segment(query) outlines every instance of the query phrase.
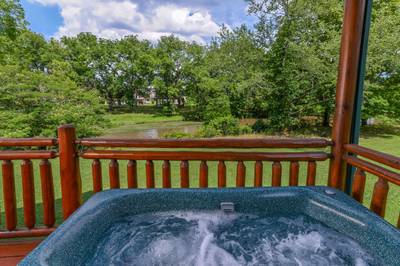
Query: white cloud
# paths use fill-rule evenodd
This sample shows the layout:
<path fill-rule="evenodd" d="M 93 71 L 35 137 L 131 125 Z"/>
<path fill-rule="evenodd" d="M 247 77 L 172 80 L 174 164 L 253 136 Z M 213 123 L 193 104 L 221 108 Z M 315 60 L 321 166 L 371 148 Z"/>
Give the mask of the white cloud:
<path fill-rule="evenodd" d="M 219 25 L 215 21 L 210 12 L 205 7 L 190 7 L 190 2 L 177 4 L 171 3 L 147 1 L 142 0 L 55 0 L 29 0 L 44 5 L 56 5 L 60 8 L 64 23 L 59 28 L 54 37 L 60 37 L 64 35 L 71 36 L 75 35 L 81 32 L 90 32 L 104 38 L 118 38 L 132 34 L 136 34 L 141 38 L 148 39 L 153 41 L 158 39 L 164 35 L 174 34 L 182 39 L 203 42 L 208 38 L 216 35 L 219 29 Z"/>

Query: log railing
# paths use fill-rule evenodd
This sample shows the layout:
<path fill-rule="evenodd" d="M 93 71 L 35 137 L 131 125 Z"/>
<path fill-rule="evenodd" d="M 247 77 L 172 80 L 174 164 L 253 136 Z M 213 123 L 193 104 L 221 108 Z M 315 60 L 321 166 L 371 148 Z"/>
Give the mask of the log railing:
<path fill-rule="evenodd" d="M 0 139 L 0 147 L 5 150 L 0 151 L 0 160 L 2 160 L 2 175 L 4 211 L 4 218 L 0 216 L 0 238 L 43 236 L 50 234 L 54 229 L 56 217 L 55 212 L 55 204 L 53 178 L 50 160 L 56 158 L 59 154 L 54 150 L 52 150 L 57 143 L 57 139 L 47 138 L 30 138 L 28 139 Z M 23 209 L 23 220 L 24 228 L 18 228 L 15 180 L 17 176 L 21 176 Z M 36 202 L 33 161 L 39 160 L 39 166 L 40 184 L 42 200 L 42 210 L 36 210 Z M 43 211 L 43 226 L 37 226 L 36 215 L 37 211 Z M 20 164 L 20 171 L 16 171 L 14 164 Z M 23 148 L 28 148 L 31 150 L 16 150 L 15 147 Z M 0 206 L 0 214 L 2 211 L 2 206 Z M 6 150 L 11 148 L 15 149 L 13 150 Z"/>
<path fill-rule="evenodd" d="M 80 168 L 80 161 L 90 160 L 94 194 L 107 189 L 115 189 L 123 187 L 125 180 L 121 180 L 120 170 L 125 167 L 127 188 L 135 189 L 139 187 L 140 167 L 144 161 L 144 174 L 145 188 L 150 189 L 155 188 L 160 183 L 162 188 L 179 187 L 184 188 L 195 187 L 206 188 L 215 185 L 221 188 L 228 186 L 233 178 L 235 187 L 253 186 L 253 187 L 286 185 L 295 186 L 302 184 L 313 186 L 323 180 L 316 180 L 318 163 L 331 159 L 331 154 L 324 151 L 333 144 L 325 139 L 207 139 L 150 140 L 76 139 L 75 129 L 71 126 L 59 127 L 57 139 L 47 138 L 17 139 L 0 139 L 0 159 L 2 163 L 2 178 L 3 206 L 0 206 L 0 239 L 5 238 L 45 236 L 52 232 L 56 225 L 56 211 L 54 183 L 61 185 L 62 218 L 65 219 L 80 206 L 82 198 Z M 352 196 L 359 202 L 363 201 L 367 172 L 378 177 L 372 197 L 371 210 L 384 217 L 389 182 L 400 186 L 400 158 L 371 150 L 357 145 L 344 145 L 345 153 L 342 158 L 349 164 L 357 168 L 354 180 Z M 51 160 L 58 160 L 60 171 L 53 182 Z M 35 181 L 38 177 L 41 200 L 35 194 Z M 305 183 L 299 182 L 300 173 L 303 166 Z M 235 164 L 235 172 L 232 177 L 228 164 Z M 15 181 L 20 178 L 22 189 L 17 191 Z M 103 175 L 109 178 L 109 187 L 105 187 Z M 20 221 L 17 220 L 18 207 L 22 207 Z M 35 221 L 39 211 L 43 217 L 43 221 Z M 103 172 L 102 164 L 108 164 L 108 171 Z M 17 197 L 22 200 L 22 206 L 17 206 Z M 20 172 L 15 169 L 15 164 L 20 164 Z M 246 168 L 250 167 L 254 170 L 250 175 Z M 215 164 L 215 173 L 210 174 L 211 170 Z M 197 171 L 189 171 L 194 167 L 198 167 Z M 36 206 L 41 201 L 41 210 Z M 211 180 L 211 176 L 215 176 L 217 180 Z M 173 169 L 178 170 L 175 177 Z M 289 168 L 284 172 L 285 164 Z M 38 176 L 33 176 L 36 171 Z"/>
<path fill-rule="evenodd" d="M 222 139 L 198 139 L 164 140 L 126 140 L 104 139 L 83 139 L 76 142 L 85 149 L 89 149 L 80 154 L 80 158 L 92 160 L 93 191 L 97 192 L 102 190 L 102 183 L 101 160 L 110 160 L 109 167 L 110 188 L 119 188 L 119 160 L 128 161 L 127 168 L 128 188 L 137 188 L 137 161 L 145 161 L 146 181 L 146 188 L 155 188 L 154 161 L 162 161 L 162 188 L 171 188 L 171 161 L 180 161 L 180 187 L 185 188 L 196 186 L 203 188 L 209 187 L 209 175 L 208 162 L 213 161 L 218 162 L 217 169 L 218 187 L 225 187 L 227 178 L 225 162 L 230 161 L 237 162 L 236 171 L 236 187 L 243 187 L 246 183 L 246 166 L 244 162 L 249 161 L 254 161 L 254 170 L 253 183 L 255 187 L 263 186 L 263 161 L 274 161 L 272 168 L 271 186 L 281 186 L 282 167 L 281 162 L 290 162 L 290 185 L 294 186 L 298 185 L 299 171 L 299 162 L 308 162 L 307 184 L 314 185 L 316 173 L 316 162 L 328 160 L 330 155 L 322 151 L 306 152 L 263 152 L 257 151 L 249 152 L 248 150 L 255 148 L 261 149 L 296 148 L 323 148 L 329 146 L 330 142 L 324 139 Z M 190 161 L 200 161 L 198 180 L 197 184 L 190 184 L 189 171 Z M 110 150 L 110 148 L 151 148 L 151 150 Z M 173 149 L 192 148 L 197 149 L 201 148 L 201 151 L 171 151 L 164 149 Z M 230 149 L 234 147 L 235 151 L 219 151 L 215 149 Z M 97 147 L 102 149 L 92 149 Z"/>
<path fill-rule="evenodd" d="M 372 174 L 378 178 L 374 186 L 370 207 L 372 211 L 384 218 L 385 214 L 389 190 L 389 182 L 400 187 L 400 174 L 398 170 L 400 170 L 400 158 L 364 147 L 354 144 L 343 145 L 346 152 L 343 158 L 348 164 L 356 168 L 356 171 L 354 177 L 352 189 L 352 197 L 361 203 L 364 201 L 364 194 L 366 183 L 366 173 Z M 397 227 L 400 228 L 400 215 L 399 215 Z"/>

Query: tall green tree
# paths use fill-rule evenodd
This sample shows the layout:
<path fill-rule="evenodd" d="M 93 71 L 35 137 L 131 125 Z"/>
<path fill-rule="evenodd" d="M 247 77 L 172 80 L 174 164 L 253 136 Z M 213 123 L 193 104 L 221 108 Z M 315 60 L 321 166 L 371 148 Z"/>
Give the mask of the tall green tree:
<path fill-rule="evenodd" d="M 0 0 L 0 36 L 5 36 L 13 40 L 17 37 L 20 32 L 26 29 L 27 23 L 25 19 L 25 14 L 19 0 Z"/>
<path fill-rule="evenodd" d="M 191 73 L 190 68 L 194 67 L 197 64 L 196 53 L 201 50 L 193 47 L 199 48 L 198 45 L 185 42 L 172 35 L 165 37 L 161 37 L 155 49 L 156 60 L 155 77 L 153 82 L 153 86 L 156 92 L 157 96 L 158 105 L 163 106 L 166 111 L 173 112 L 176 105 L 183 106 L 185 102 L 185 95 L 187 95 L 187 90 L 191 85 L 187 84 L 194 80 L 190 78 Z"/>
<path fill-rule="evenodd" d="M 400 46 L 399 42 L 400 38 L 400 0 L 391 0 L 383 1 L 377 0 L 374 1 L 370 33 L 369 48 L 367 63 L 364 102 L 362 114 L 364 119 L 371 117 L 382 116 L 400 120 Z"/>
<path fill-rule="evenodd" d="M 125 98 L 129 104 L 133 107 L 137 106 L 138 102 L 137 101 L 138 97 L 149 97 L 150 89 L 155 73 L 155 66 L 154 51 L 150 42 L 146 41 L 141 41 L 135 36 L 129 36 L 122 39 L 117 43 L 118 55 L 118 63 L 117 67 L 119 71 L 119 83 L 124 92 Z"/>
<path fill-rule="evenodd" d="M 36 71 L 22 70 L 16 66 L 0 66 L 0 118 L 2 122 L 0 126 L 0 136 L 9 137 L 55 136 L 57 127 L 62 124 L 73 123 L 77 128 L 78 136 L 89 136 L 99 134 L 107 122 L 103 117 L 104 109 L 99 100 L 99 96 L 93 91 L 86 91 L 77 87 L 75 83 L 60 73 L 50 75 Z"/>
<path fill-rule="evenodd" d="M 337 63 L 342 9 L 339 1 L 323 1 L 295 0 L 291 1 L 279 0 L 267 0 L 261 1 L 251 0 L 249 11 L 258 16 L 259 20 L 257 26 L 257 40 L 267 49 L 266 78 L 272 86 L 268 96 L 269 104 L 265 111 L 266 115 L 270 120 L 271 126 L 279 130 L 296 128 L 302 125 L 302 119 L 307 116 L 324 114 L 323 124 L 328 125 L 330 114 L 333 110 L 334 88 Z"/>

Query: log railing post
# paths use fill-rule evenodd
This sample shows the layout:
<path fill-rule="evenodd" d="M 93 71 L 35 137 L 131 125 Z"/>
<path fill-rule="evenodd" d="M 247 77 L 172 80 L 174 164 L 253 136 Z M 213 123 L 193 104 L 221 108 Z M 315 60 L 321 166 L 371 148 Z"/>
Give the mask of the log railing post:
<path fill-rule="evenodd" d="M 65 220 L 80 206 L 81 202 L 81 180 L 79 164 L 79 157 L 77 152 L 76 141 L 76 133 L 75 128 L 71 125 L 64 125 L 58 128 L 59 157 L 61 185 L 62 199 L 63 216 Z"/>
<path fill-rule="evenodd" d="M 340 189 L 344 189 L 344 181 L 346 170 L 346 162 L 342 159 L 344 152 L 343 145 L 349 143 L 357 85 L 359 74 L 362 42 L 366 9 L 366 0 L 346 0 L 340 53 L 339 70 L 336 93 L 336 105 L 332 135 L 333 146 L 332 151 L 333 156 L 330 167 L 330 171 L 328 185 Z"/>

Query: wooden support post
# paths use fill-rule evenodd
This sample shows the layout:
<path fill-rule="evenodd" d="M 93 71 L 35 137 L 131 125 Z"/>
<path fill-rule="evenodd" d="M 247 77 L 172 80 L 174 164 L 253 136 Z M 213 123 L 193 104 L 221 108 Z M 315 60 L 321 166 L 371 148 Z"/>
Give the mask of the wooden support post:
<path fill-rule="evenodd" d="M 34 181 L 33 170 L 33 165 L 31 160 L 23 160 L 21 163 L 21 169 L 22 183 L 23 195 L 24 217 L 24 223 L 26 227 L 30 229 L 34 228 L 36 221 L 35 197 Z"/>
<path fill-rule="evenodd" d="M 353 114 L 354 104 L 357 84 L 362 42 L 363 29 L 366 10 L 366 0 L 346 0 L 341 45 L 339 66 L 339 70 L 336 93 L 336 106 L 332 136 L 333 144 L 332 153 L 333 157 L 331 163 L 328 185 L 335 188 L 344 189 L 344 179 L 346 171 L 346 164 L 342 157 L 345 151 L 343 145 L 349 143 Z"/>
<path fill-rule="evenodd" d="M 63 216 L 65 220 L 80 206 L 81 202 L 81 180 L 79 164 L 79 159 L 75 142 L 76 140 L 76 133 L 75 128 L 71 125 L 64 125 L 58 128 L 59 157 L 62 199 Z"/>
<path fill-rule="evenodd" d="M 16 198 L 15 187 L 14 172 L 13 165 L 12 161 L 8 160 L 4 160 L 2 164 L 3 189 L 3 194 L 5 209 L 5 214 L 6 218 L 5 220 L 6 224 L 6 228 L 10 231 L 12 231 L 16 228 L 17 224 L 17 211 Z"/>

